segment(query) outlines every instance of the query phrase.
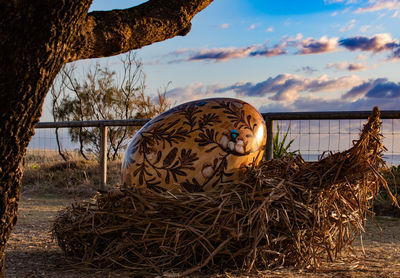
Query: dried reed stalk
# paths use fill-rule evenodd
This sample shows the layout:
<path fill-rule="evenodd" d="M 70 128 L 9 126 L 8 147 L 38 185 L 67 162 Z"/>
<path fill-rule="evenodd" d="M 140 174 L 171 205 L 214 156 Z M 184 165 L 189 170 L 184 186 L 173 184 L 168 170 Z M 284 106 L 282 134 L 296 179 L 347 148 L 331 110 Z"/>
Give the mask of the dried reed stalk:
<path fill-rule="evenodd" d="M 53 233 L 66 255 L 74 257 L 89 265 L 106 268 L 123 268 L 142 273 L 187 275 L 199 270 L 216 272 L 226 270 L 251 271 L 257 269 L 273 268 L 282 265 L 317 269 L 322 259 L 334 260 L 345 247 L 349 250 L 355 237 L 364 230 L 365 217 L 374 214 L 369 210 L 380 185 L 388 186 L 377 170 L 383 165 L 381 155 L 384 148 L 381 142 L 379 111 L 376 107 L 359 137 L 352 148 L 344 152 L 329 155 L 317 162 L 305 162 L 299 157 L 268 161 L 249 171 L 243 180 L 230 184 L 228 189 L 215 192 L 187 193 L 158 193 L 147 190 L 117 190 L 98 196 L 95 202 L 75 203 L 60 212 L 54 224 Z"/>

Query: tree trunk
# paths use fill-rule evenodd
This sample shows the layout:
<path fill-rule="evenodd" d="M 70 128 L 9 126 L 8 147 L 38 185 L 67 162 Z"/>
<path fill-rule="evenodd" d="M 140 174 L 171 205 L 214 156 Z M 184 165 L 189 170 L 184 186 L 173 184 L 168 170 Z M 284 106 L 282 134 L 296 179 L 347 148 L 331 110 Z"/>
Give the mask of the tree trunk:
<path fill-rule="evenodd" d="M 91 1 L 76 1 L 58 0 L 40 1 L 39 5 L 34 1 L 1 1 L 0 28 L 1 39 L 0 44 L 0 102 L 0 193 L 0 277 L 4 275 L 4 251 L 8 239 L 17 219 L 18 203 L 20 196 L 23 160 L 27 146 L 34 132 L 34 127 L 40 117 L 44 99 L 56 75 L 65 61 L 66 53 L 74 38 L 73 34 L 78 34 L 77 29 L 86 18 Z"/>
<path fill-rule="evenodd" d="M 88 13 L 91 0 L 0 0 L 0 140 L 0 277 L 4 277 L 4 252 L 8 239 L 17 219 L 17 211 L 21 188 L 22 169 L 24 156 L 29 142 L 34 132 L 34 127 L 40 118 L 44 99 L 55 77 L 65 62 L 89 58 L 111 56 L 180 35 L 184 35 L 190 30 L 192 17 L 210 4 L 214 0 L 151 0 L 131 9 Z"/>

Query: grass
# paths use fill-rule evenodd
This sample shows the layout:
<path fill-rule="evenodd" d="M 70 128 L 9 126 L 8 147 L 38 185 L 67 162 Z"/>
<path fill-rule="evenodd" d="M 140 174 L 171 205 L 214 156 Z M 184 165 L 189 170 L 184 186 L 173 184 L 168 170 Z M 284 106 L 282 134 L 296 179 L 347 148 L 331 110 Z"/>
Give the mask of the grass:
<path fill-rule="evenodd" d="M 25 162 L 25 168 L 22 182 L 23 186 L 22 189 L 23 194 L 37 194 L 35 195 L 50 194 L 75 195 L 87 197 L 93 196 L 97 189 L 100 183 L 100 172 L 97 160 L 84 160 L 76 153 L 74 153 L 71 160 L 66 162 L 60 157 L 56 151 L 46 150 L 38 152 L 28 151 Z M 107 179 L 108 184 L 114 186 L 120 184 L 120 175 L 121 161 L 112 161 L 108 163 Z"/>

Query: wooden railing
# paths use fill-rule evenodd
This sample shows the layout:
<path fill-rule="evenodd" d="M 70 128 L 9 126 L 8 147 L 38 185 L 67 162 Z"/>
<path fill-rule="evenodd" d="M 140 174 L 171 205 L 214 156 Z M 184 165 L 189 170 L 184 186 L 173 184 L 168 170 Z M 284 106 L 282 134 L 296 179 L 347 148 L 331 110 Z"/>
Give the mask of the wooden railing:
<path fill-rule="evenodd" d="M 367 119 L 370 115 L 372 111 L 345 111 L 341 112 L 290 112 L 268 113 L 262 113 L 266 123 L 267 134 L 266 159 L 273 159 L 273 153 L 274 121 L 283 120 L 320 120 Z M 100 149 L 101 149 L 99 165 L 101 175 L 101 179 L 99 187 L 100 190 L 104 190 L 107 180 L 107 126 L 144 126 L 150 119 L 130 119 L 128 120 L 110 120 L 88 121 L 55 122 L 41 122 L 37 124 L 36 128 L 60 128 L 83 127 L 96 127 L 100 129 L 101 138 L 100 139 Z M 392 110 L 388 111 L 381 111 L 381 119 L 400 119 L 400 110 Z"/>

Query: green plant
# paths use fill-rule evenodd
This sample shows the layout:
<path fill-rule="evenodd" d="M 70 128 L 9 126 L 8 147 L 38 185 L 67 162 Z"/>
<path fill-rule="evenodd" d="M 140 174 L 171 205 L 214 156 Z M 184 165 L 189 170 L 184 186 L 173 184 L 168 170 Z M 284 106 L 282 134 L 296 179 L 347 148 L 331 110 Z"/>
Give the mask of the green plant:
<path fill-rule="evenodd" d="M 290 151 L 290 147 L 291 147 L 295 139 L 288 140 L 288 136 L 290 128 L 290 122 L 286 131 L 282 136 L 281 133 L 281 127 L 278 121 L 276 132 L 274 135 L 273 140 L 273 145 L 274 149 L 273 150 L 273 158 L 281 158 L 285 156 L 292 156 L 298 154 L 300 154 L 300 150 Z"/>

